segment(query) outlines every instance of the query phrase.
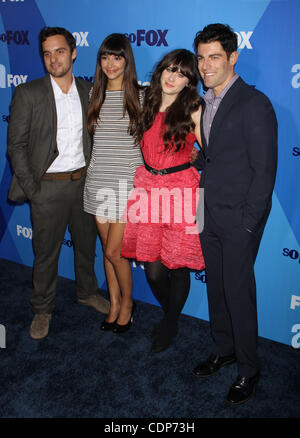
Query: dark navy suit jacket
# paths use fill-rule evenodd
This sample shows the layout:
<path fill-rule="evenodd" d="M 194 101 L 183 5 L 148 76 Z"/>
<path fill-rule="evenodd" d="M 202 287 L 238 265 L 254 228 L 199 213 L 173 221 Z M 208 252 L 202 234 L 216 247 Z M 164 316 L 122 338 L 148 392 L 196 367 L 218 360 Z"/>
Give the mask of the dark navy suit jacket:
<path fill-rule="evenodd" d="M 201 122 L 201 129 L 203 144 L 203 148 L 194 164 L 197 169 L 202 171 L 200 186 L 204 188 L 205 207 L 216 223 L 223 228 L 239 226 L 255 232 L 267 216 L 271 208 L 272 193 L 274 187 L 277 164 L 277 120 L 272 105 L 267 97 L 253 87 L 247 84 L 239 77 L 230 88 L 223 98 L 213 121 L 210 133 L 209 143 L 207 146 L 203 131 L 203 116 Z"/>

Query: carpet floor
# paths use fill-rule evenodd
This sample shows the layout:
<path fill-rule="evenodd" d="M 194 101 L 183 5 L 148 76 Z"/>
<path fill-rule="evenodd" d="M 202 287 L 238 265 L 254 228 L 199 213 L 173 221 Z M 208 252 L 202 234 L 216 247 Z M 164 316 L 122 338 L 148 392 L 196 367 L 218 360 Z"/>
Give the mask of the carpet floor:
<path fill-rule="evenodd" d="M 178 335 L 170 348 L 159 354 L 150 354 L 151 339 L 150 335 L 153 325 L 160 320 L 163 311 L 158 307 L 138 301 L 133 326 L 129 331 L 121 335 L 99 331 L 103 316 L 92 309 L 79 305 L 76 300 L 73 281 L 59 277 L 57 291 L 56 308 L 52 318 L 48 337 L 40 341 L 33 341 L 29 335 L 29 327 L 33 316 L 29 302 L 31 291 L 32 269 L 0 258 L 0 324 L 6 328 L 6 348 L 0 348 L 0 418 L 149 418 L 189 418 L 300 418 L 300 350 L 259 337 L 259 354 L 261 362 L 261 377 L 254 397 L 245 404 L 238 407 L 229 406 L 224 399 L 237 374 L 235 365 L 221 369 L 217 375 L 208 379 L 196 379 L 190 370 L 210 354 L 211 342 L 209 323 L 186 315 L 180 315 Z M 100 291 L 105 297 L 107 292 Z"/>

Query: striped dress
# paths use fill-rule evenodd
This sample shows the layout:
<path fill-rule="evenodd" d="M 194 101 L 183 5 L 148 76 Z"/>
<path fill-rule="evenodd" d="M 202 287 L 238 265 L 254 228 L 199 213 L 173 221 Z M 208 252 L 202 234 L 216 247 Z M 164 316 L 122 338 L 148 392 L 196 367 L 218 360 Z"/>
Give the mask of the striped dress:
<path fill-rule="evenodd" d="M 133 179 L 137 167 L 143 164 L 143 160 L 140 148 L 134 144 L 134 140 L 128 133 L 129 117 L 126 112 L 123 118 L 123 91 L 106 91 L 106 96 L 100 112 L 100 117 L 95 130 L 92 154 L 87 173 L 84 191 L 84 210 L 89 213 L 101 218 L 111 221 L 120 220 L 127 203 L 128 197 L 133 187 Z"/>

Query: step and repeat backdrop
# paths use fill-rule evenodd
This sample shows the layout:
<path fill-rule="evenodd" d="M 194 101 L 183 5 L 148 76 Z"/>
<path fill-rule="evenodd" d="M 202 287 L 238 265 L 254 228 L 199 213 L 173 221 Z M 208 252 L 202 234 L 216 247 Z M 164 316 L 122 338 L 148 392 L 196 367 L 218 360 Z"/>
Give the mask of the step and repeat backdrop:
<path fill-rule="evenodd" d="M 148 83 L 154 66 L 164 54 L 176 48 L 186 48 L 192 50 L 195 33 L 207 24 L 219 22 L 229 24 L 237 34 L 240 54 L 236 70 L 245 81 L 267 94 L 274 106 L 279 121 L 279 157 L 277 178 L 273 198 L 273 208 L 266 227 L 256 264 L 259 325 L 259 336 L 300 348 L 300 179 L 300 31 L 300 0 L 209 0 L 181 0 L 116 0 L 112 2 L 105 0 L 0 0 L 0 246 L 0 257 L 29 266 L 33 265 L 32 232 L 29 204 L 12 204 L 6 199 L 11 178 L 11 167 L 7 155 L 7 129 L 9 121 L 9 107 L 15 86 L 43 76 L 45 72 L 39 53 L 38 36 L 40 29 L 45 26 L 60 26 L 69 29 L 76 39 L 78 56 L 74 66 L 75 75 L 93 82 L 97 51 L 103 39 L 112 32 L 125 33 L 133 47 L 139 80 L 143 85 Z M 191 290 L 183 313 L 205 320 L 209 320 L 206 291 L 206 274 L 202 272 L 191 272 Z M 134 279 L 134 298 L 157 305 L 146 282 L 143 266 L 133 263 L 132 268 Z M 74 279 L 73 253 L 71 237 L 67 229 L 59 262 L 59 275 Z M 101 246 L 98 240 L 95 266 L 100 287 L 106 289 Z"/>

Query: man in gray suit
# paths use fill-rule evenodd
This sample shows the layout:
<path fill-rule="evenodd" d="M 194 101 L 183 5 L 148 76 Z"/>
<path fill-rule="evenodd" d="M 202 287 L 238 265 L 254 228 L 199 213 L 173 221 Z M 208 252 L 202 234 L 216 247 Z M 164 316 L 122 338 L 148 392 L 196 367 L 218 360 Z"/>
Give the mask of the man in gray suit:
<path fill-rule="evenodd" d="M 33 339 L 41 339 L 48 335 L 49 323 L 55 304 L 58 260 L 67 225 L 69 228 L 74 246 L 74 253 L 77 297 L 80 304 L 90 306 L 103 313 L 108 313 L 109 302 L 96 293 L 98 288 L 94 268 L 94 261 L 97 232 L 93 217 L 83 211 L 83 190 L 86 168 L 89 162 L 91 150 L 91 140 L 86 127 L 86 116 L 88 104 L 88 96 L 91 84 L 73 76 L 73 63 L 77 54 L 75 40 L 71 33 L 62 28 L 43 28 L 40 34 L 40 44 L 45 66 L 49 74 L 44 77 L 19 86 L 15 90 L 11 105 L 11 112 L 9 128 L 8 153 L 11 159 L 14 173 L 8 196 L 12 201 L 21 202 L 30 201 L 33 230 L 33 245 L 35 256 L 33 271 L 33 292 L 30 300 L 35 315 L 30 328 L 30 334 Z"/>

